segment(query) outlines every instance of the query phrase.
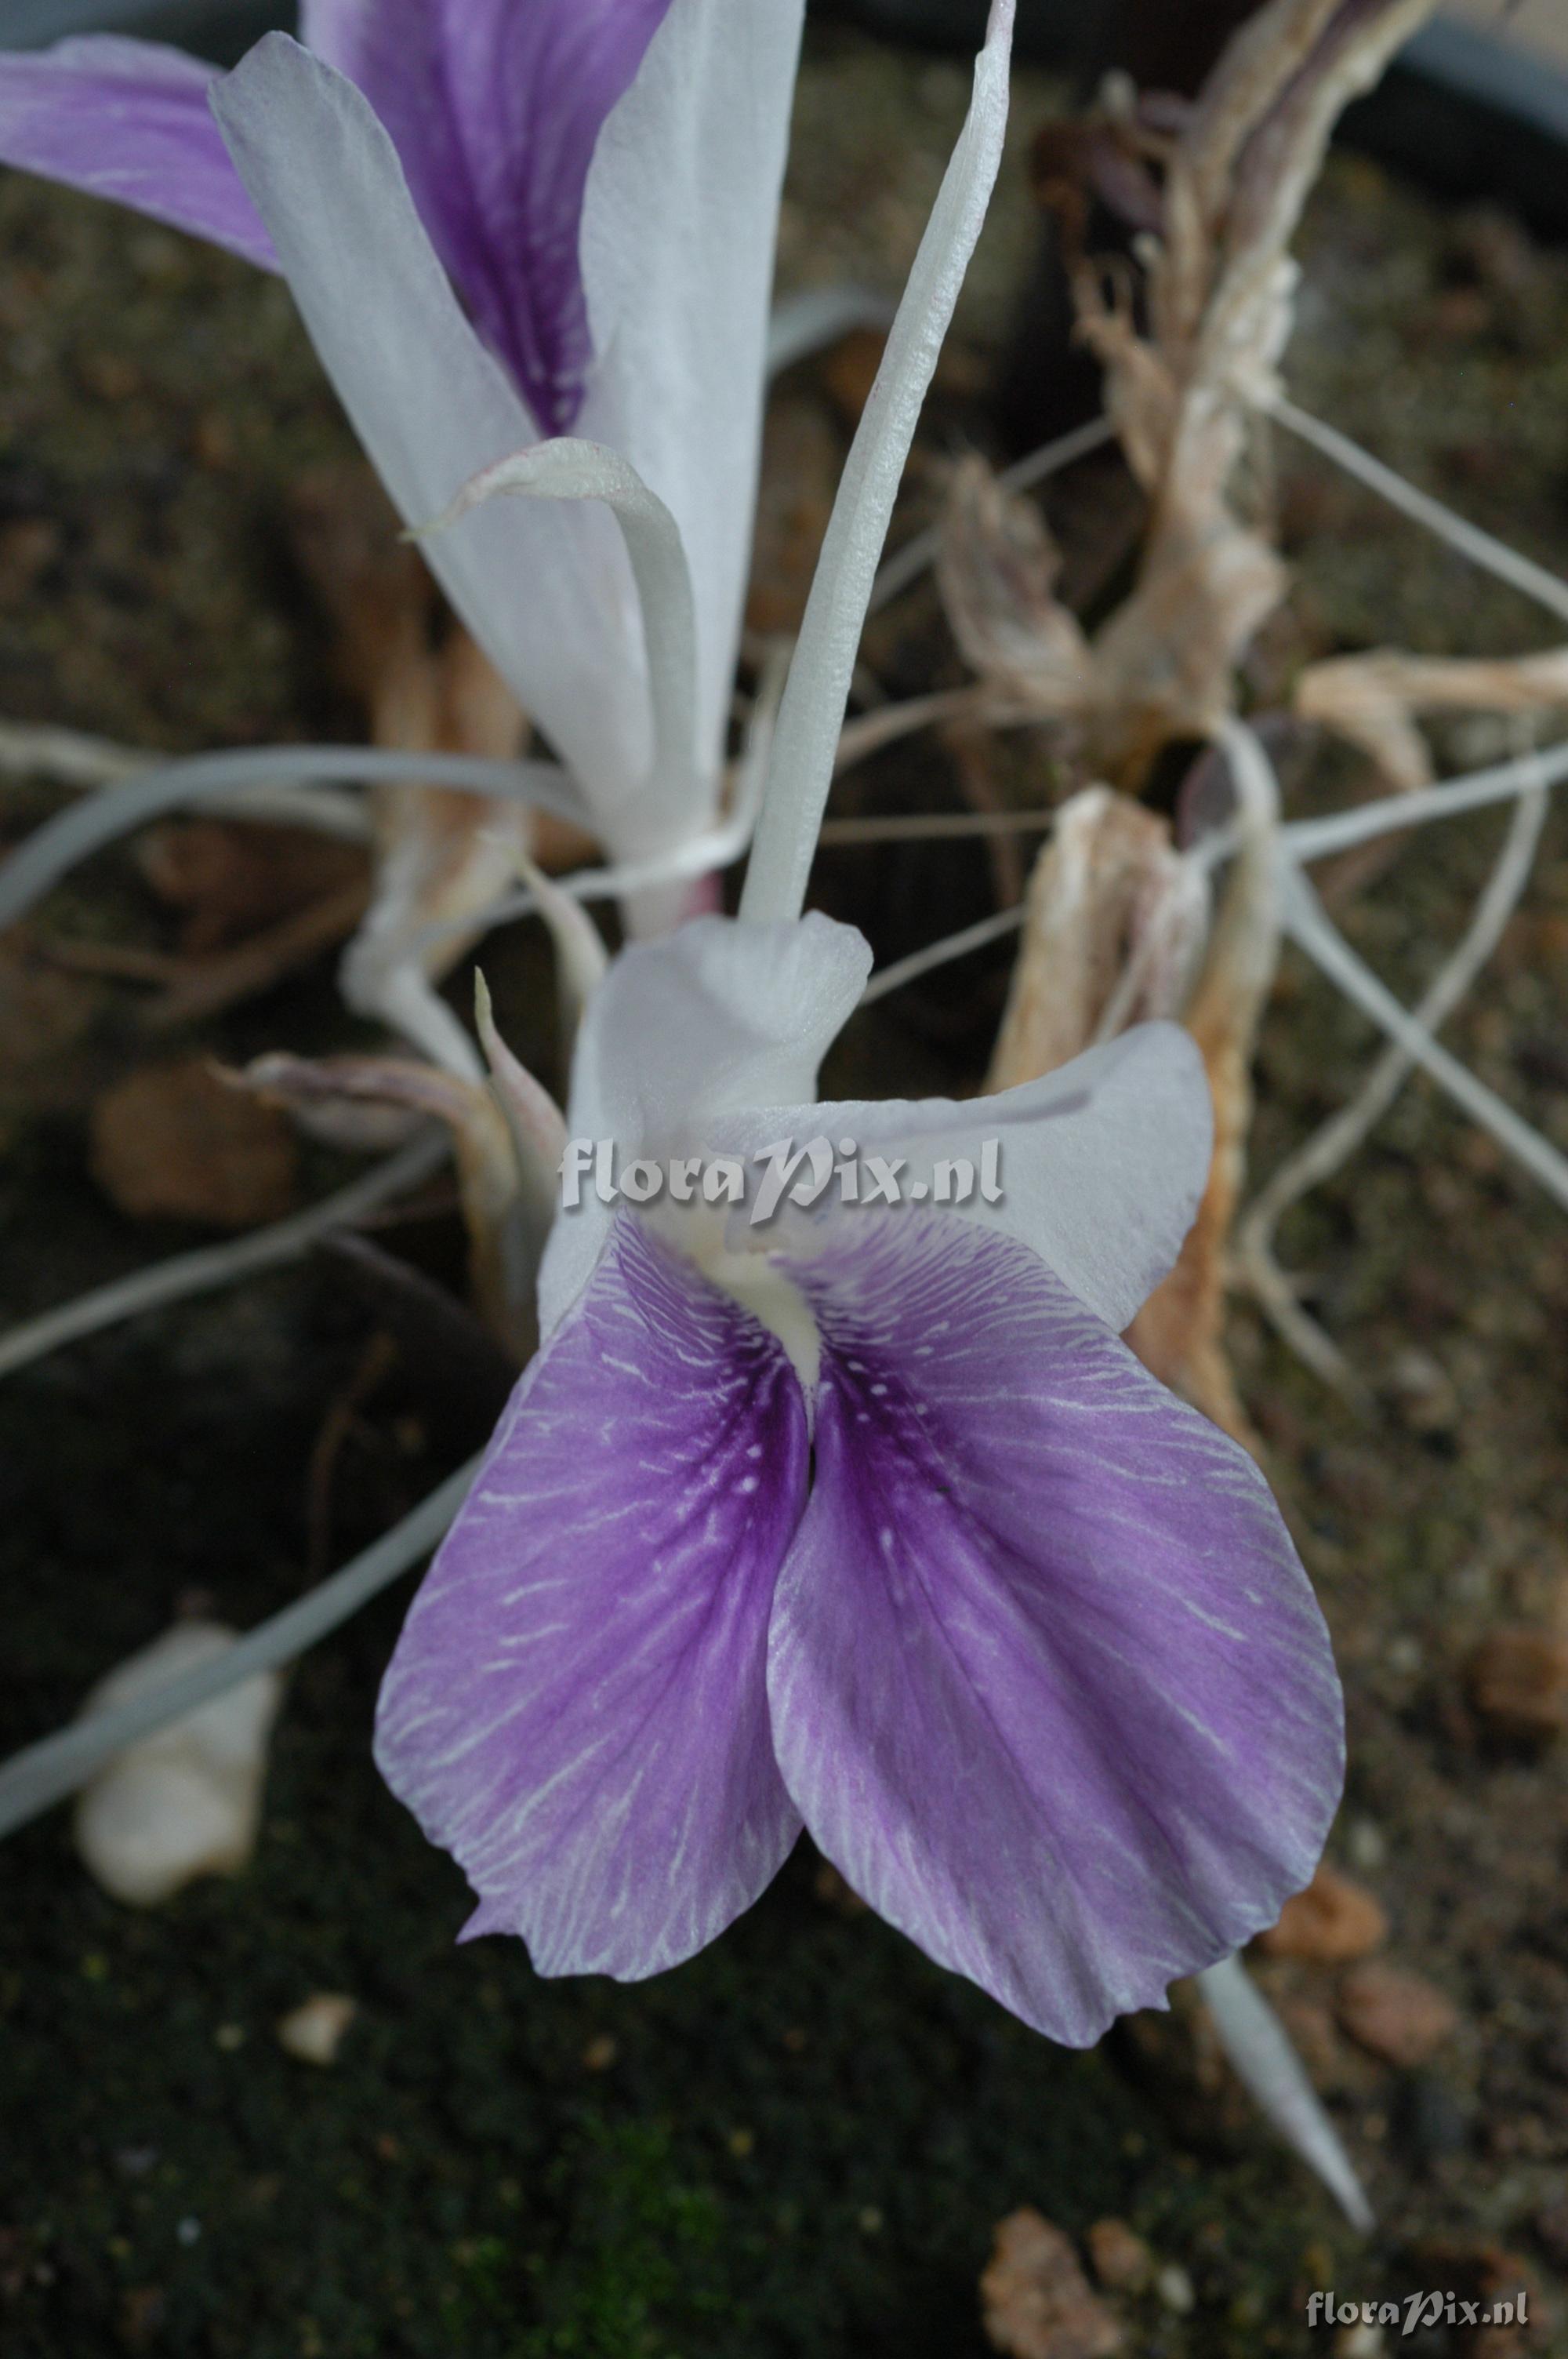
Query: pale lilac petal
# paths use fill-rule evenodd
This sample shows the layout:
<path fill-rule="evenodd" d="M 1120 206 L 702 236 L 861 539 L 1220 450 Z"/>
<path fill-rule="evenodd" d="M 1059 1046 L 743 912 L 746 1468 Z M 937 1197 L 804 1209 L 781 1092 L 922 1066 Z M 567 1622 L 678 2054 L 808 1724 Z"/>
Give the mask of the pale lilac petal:
<path fill-rule="evenodd" d="M 212 103 L 241 173 L 270 230 L 305 323 L 371 458 L 406 523 L 428 524 L 474 474 L 536 439 L 534 424 L 503 370 L 469 325 L 419 220 L 391 140 L 357 87 L 283 34 L 272 34 L 215 87 Z M 647 765 L 649 729 L 640 625 L 630 569 L 613 517 L 600 505 L 545 503 L 484 509 L 425 544 L 426 556 L 460 615 L 596 805 L 617 799 Z"/>
<path fill-rule="evenodd" d="M 805 1498 L 807 1456 L 804 1400 L 782 1348 L 756 1321 L 626 1221 L 579 1308 L 521 1383 L 462 1513 L 416 1600 L 382 1690 L 375 1751 L 382 1772 L 432 1839 L 458 1857 L 481 1899 L 469 1932 L 519 1931 L 540 1973 L 602 1972 L 633 1980 L 675 1964 L 704 1945 L 757 1897 L 788 1854 L 800 1827 L 773 1760 L 765 1693 L 766 1630 L 773 1580 Z"/>
<path fill-rule="evenodd" d="M 781 188 L 805 0 L 673 0 L 631 86 L 603 127 L 587 179 L 580 251 L 594 362 L 578 432 L 620 450 L 676 517 L 687 552 L 696 597 L 699 652 L 698 745 L 704 772 L 717 777 L 728 720 L 755 506 L 768 327 Z"/>
<path fill-rule="evenodd" d="M 207 99 L 219 70 L 169 47 L 111 36 L 67 39 L 42 52 L 0 53 L 0 161 L 128 206 L 217 244 L 265 268 L 278 267 L 271 240 L 230 158 Z"/>
<path fill-rule="evenodd" d="M 703 1154 L 721 1140 L 727 1149 L 746 1155 L 778 1136 L 745 1110 L 811 1093 L 822 1056 L 856 1006 L 870 969 L 870 948 L 857 931 L 814 912 L 796 924 L 744 927 L 719 916 L 693 919 L 667 939 L 624 951 L 590 1000 L 578 1038 L 567 1119 L 570 1138 L 614 1141 L 622 1158 Z M 609 1234 L 611 1212 L 589 1192 L 579 1206 L 558 1215 L 539 1277 L 541 1330 L 548 1335 L 585 1285 Z"/>
<path fill-rule="evenodd" d="M 593 152 L 606 117 L 629 87 L 671 0 L 307 0 L 301 26 L 307 45 L 361 86 L 394 138 L 424 223 L 488 343 L 507 363 L 538 422 L 547 433 L 568 433 L 577 419 L 592 353 L 579 252 L 584 190 Z"/>
<path fill-rule="evenodd" d="M 1337 1799 L 1342 1769 L 1341 1702 L 1323 1617 L 1265 1483 L 1247 1454 L 1161 1387 L 1025 1247 L 938 1213 L 840 1214 L 819 1256 L 785 1265 L 816 1308 L 823 1342 L 812 1499 L 778 1583 L 769 1661 L 774 1745 L 787 1785 L 818 1845 L 875 1910 L 1050 2037 L 1087 2045 L 1122 2011 L 1162 2003 L 1168 1984 L 1236 1950 L 1310 1878 Z"/>

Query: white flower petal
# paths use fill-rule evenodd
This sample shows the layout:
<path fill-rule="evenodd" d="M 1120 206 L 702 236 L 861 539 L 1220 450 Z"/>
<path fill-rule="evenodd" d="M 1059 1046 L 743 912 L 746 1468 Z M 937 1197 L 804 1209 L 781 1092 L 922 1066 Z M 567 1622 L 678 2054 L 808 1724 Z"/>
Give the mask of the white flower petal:
<path fill-rule="evenodd" d="M 406 522 L 419 526 L 440 512 L 470 477 L 539 436 L 503 371 L 469 326 L 416 214 L 392 142 L 360 91 L 283 34 L 265 38 L 214 91 L 211 103 L 237 168 L 269 231 L 309 333 L 368 452 Z M 540 503 L 531 509 L 491 509 L 428 549 L 429 562 L 462 618 L 596 802 L 620 792 L 644 771 L 651 749 L 635 602 L 625 551 L 611 515 L 596 507 Z"/>
<path fill-rule="evenodd" d="M 777 214 L 804 0 L 674 0 L 632 87 L 605 123 L 589 175 L 581 233 L 581 265 L 596 360 L 577 433 L 618 448 L 676 516 L 688 554 L 696 596 L 699 654 L 698 750 L 705 774 L 717 780 L 731 687 L 753 518 Z"/>
<path fill-rule="evenodd" d="M 852 1011 L 870 971 L 871 949 L 856 930 L 813 912 L 796 924 L 745 927 L 721 917 L 697 919 L 662 941 L 633 947 L 617 960 L 586 1009 L 574 1063 L 567 1130 L 573 1140 L 612 1140 L 622 1157 L 702 1153 L 739 1116 L 747 1151 L 764 1141 L 746 1110 L 810 1096 L 822 1056 Z M 541 1332 L 547 1337 L 586 1284 L 608 1238 L 612 1212 L 588 1190 L 581 1205 L 557 1217 L 540 1277 Z"/>
<path fill-rule="evenodd" d="M 861 1151 L 905 1160 L 895 1178 L 904 1202 L 914 1182 L 932 1190 L 937 1164 L 962 1157 L 979 1173 L 983 1143 L 999 1140 L 1001 1201 L 988 1206 L 976 1191 L 952 1212 L 995 1227 L 1033 1249 L 1082 1302 L 1116 1332 L 1124 1329 L 1173 1264 L 1206 1184 L 1212 1140 L 1212 1107 L 1202 1060 L 1189 1036 L 1174 1024 L 1141 1025 L 1027 1085 L 975 1100 L 878 1101 L 770 1106 L 718 1127 L 715 1142 L 721 1151 L 742 1152 L 748 1142 L 851 1138 Z"/>

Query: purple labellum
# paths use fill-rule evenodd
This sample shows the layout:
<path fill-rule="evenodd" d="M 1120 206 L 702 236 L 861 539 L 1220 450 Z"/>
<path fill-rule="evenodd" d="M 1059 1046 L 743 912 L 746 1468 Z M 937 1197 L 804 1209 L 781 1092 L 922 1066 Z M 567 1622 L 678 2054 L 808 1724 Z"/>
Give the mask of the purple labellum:
<path fill-rule="evenodd" d="M 795 1843 L 801 1822 L 773 1761 L 765 1693 L 766 1636 L 774 1574 L 805 1499 L 807 1451 L 804 1405 L 781 1346 L 687 1264 L 622 1223 L 579 1307 L 521 1382 L 462 1513 L 416 1599 L 383 1689 L 375 1744 L 379 1767 L 430 1837 L 455 1854 L 481 1898 L 468 1932 L 521 1931 L 540 1971 L 643 1976 L 692 1955 L 758 1897 Z"/>
<path fill-rule="evenodd" d="M 819 1845 L 876 1910 L 1041 2030 L 1071 2045 L 1090 2044 L 1119 2013 L 1162 2002 L 1167 1984 L 1235 1951 L 1310 1878 L 1338 1796 L 1343 1764 L 1338 1687 L 1324 1621 L 1266 1484 L 1246 1453 L 1160 1385 L 1027 1247 L 939 1213 L 840 1219 L 826 1253 L 791 1269 L 816 1311 L 823 1343 L 812 1498 L 779 1579 L 769 1660 L 773 1739 L 786 1784 Z"/>
<path fill-rule="evenodd" d="M 806 1255 L 776 1263 L 812 1310 L 822 1350 L 809 1496 L 800 1384 L 769 1327 L 624 1216 L 589 1286 L 527 1378 L 402 1636 L 383 1698 L 377 1756 L 393 1787 L 465 1866 L 482 1901 L 470 1931 L 521 1930 L 541 1971 L 648 1974 L 691 1952 L 761 1891 L 801 1821 L 860 1894 L 924 1948 L 1052 2037 L 1077 2045 L 1240 1944 L 1309 1878 L 1338 1795 L 1342 1761 L 1339 1695 L 1323 1618 L 1266 1485 L 1246 1453 L 1161 1386 L 1026 1245 L 948 1214 L 843 1211 L 823 1220 Z"/>

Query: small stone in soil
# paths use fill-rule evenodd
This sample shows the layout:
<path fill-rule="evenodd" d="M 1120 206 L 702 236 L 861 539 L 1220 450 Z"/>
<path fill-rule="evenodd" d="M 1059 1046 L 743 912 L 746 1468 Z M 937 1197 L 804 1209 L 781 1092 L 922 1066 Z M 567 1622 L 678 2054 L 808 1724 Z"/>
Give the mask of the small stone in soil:
<path fill-rule="evenodd" d="M 1259 1937 L 1258 1946 L 1265 1954 L 1324 1963 L 1346 1963 L 1363 1958 L 1382 1945 L 1389 1932 L 1387 1916 L 1372 1894 L 1326 1864 L 1320 1864 L 1309 1886 L 1287 1901 L 1276 1924 Z"/>
<path fill-rule="evenodd" d="M 1368 1963 L 1353 1969 L 1341 1983 L 1336 2009 L 1341 2028 L 1370 2053 L 1402 2069 L 1413 2069 L 1424 2063 L 1455 2034 L 1459 2021 L 1458 2010 L 1442 1992 L 1417 1974 L 1381 1963 Z"/>
<path fill-rule="evenodd" d="M 1476 1648 L 1466 1666 L 1465 1685 L 1469 1701 L 1489 1737 L 1533 1747 L 1547 1744 L 1568 1726 L 1568 1641 L 1530 1627 L 1496 1629 Z"/>
<path fill-rule="evenodd" d="M 1094 2275 L 1102 2288 L 1110 2292 L 1140 2292 L 1149 2281 L 1153 2265 L 1149 2246 L 1124 2222 L 1117 2218 L 1104 2218 L 1093 2223 L 1086 2234 Z"/>
<path fill-rule="evenodd" d="M 358 2011 L 357 2003 L 345 1994 L 318 1993 L 310 1995 L 279 2022 L 276 2034 L 280 2046 L 296 2060 L 324 2068 L 335 2062 L 340 2047 Z"/>
<path fill-rule="evenodd" d="M 1123 2329 L 1090 2289 L 1069 2238 L 1034 2209 L 1026 2207 L 1009 2215 L 997 2227 L 991 2258 L 981 2277 L 979 2288 L 985 2331 L 994 2348 L 1011 2359 L 1109 2359 L 1123 2349 Z"/>

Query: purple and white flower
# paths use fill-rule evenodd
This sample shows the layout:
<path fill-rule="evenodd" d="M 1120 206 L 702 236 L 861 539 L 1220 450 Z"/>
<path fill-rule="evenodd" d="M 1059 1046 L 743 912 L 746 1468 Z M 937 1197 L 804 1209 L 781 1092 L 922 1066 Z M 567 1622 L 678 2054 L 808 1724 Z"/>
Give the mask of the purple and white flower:
<path fill-rule="evenodd" d="M 381 1698 L 376 1757 L 428 1835 L 456 1854 L 480 1897 L 469 1932 L 521 1932 L 539 1970 L 643 1976 L 689 1957 L 761 1894 L 805 1827 L 857 1891 L 928 1951 L 1053 2037 L 1076 2044 L 1242 1944 L 1310 1877 L 1340 1789 L 1340 1696 L 1321 1613 L 1265 1483 L 1248 1455 L 1152 1379 L 1117 1337 L 1176 1256 L 1206 1179 L 1211 1117 L 1200 1059 L 1175 1027 L 1145 1026 L 1028 1087 L 972 1103 L 811 1103 L 818 1059 L 857 1003 L 870 962 L 861 937 L 816 915 L 777 926 L 705 919 L 622 956 L 589 1006 L 576 1062 L 569 1126 L 644 1155 L 760 1153 L 783 1136 L 854 1136 L 921 1172 L 998 1133 L 1008 1147 L 1005 1201 L 957 1210 L 841 1206 L 763 1231 L 699 1204 L 639 1216 L 586 1201 L 557 1220 L 541 1281 L 545 1346 L 520 1384 L 467 1503 L 411 1611 Z"/>
<path fill-rule="evenodd" d="M 537 497 L 526 510 L 488 508 L 427 544 L 430 562 L 465 623 L 545 732 L 582 790 L 589 823 L 619 859 L 646 858 L 700 832 L 716 811 L 755 496 L 773 247 L 804 0 L 304 0 L 303 44 L 269 35 L 227 76 L 169 48 L 104 36 L 0 59 L 0 158 L 130 204 L 283 272 L 358 434 L 407 524 L 425 526 L 477 474 L 543 442 Z M 628 499 L 656 527 L 665 600 L 687 610 L 660 647 L 639 597 L 646 584 L 616 525 Z"/>
<path fill-rule="evenodd" d="M 849 458 L 781 708 L 740 921 L 708 918 L 622 955 L 588 1002 L 574 1059 L 568 1135 L 616 1140 L 633 1158 L 767 1156 L 780 1138 L 854 1138 L 925 1180 L 989 1136 L 1007 1142 L 1002 1201 L 785 1208 L 775 1230 L 700 1202 L 622 1212 L 592 1196 L 557 1216 L 540 1271 L 541 1343 L 406 1623 L 380 1700 L 377 1760 L 428 1834 L 456 1854 L 480 1898 L 469 1932 L 520 1932 L 540 1971 L 648 1975 L 693 1954 L 759 1896 L 804 1828 L 882 1916 L 1042 2029 L 1074 2043 L 1234 1951 L 1312 1875 L 1343 1774 L 1341 1702 L 1323 1618 L 1268 1488 L 1248 1455 L 1152 1380 L 1118 1337 L 1176 1257 L 1207 1179 L 1212 1114 L 1201 1060 L 1175 1027 L 1144 1026 L 1027 1087 L 970 1103 L 816 1103 L 819 1060 L 861 996 L 871 953 L 853 929 L 799 912 L 867 594 L 911 435 L 1003 149 L 1011 5 L 995 0 L 971 103 Z"/>

